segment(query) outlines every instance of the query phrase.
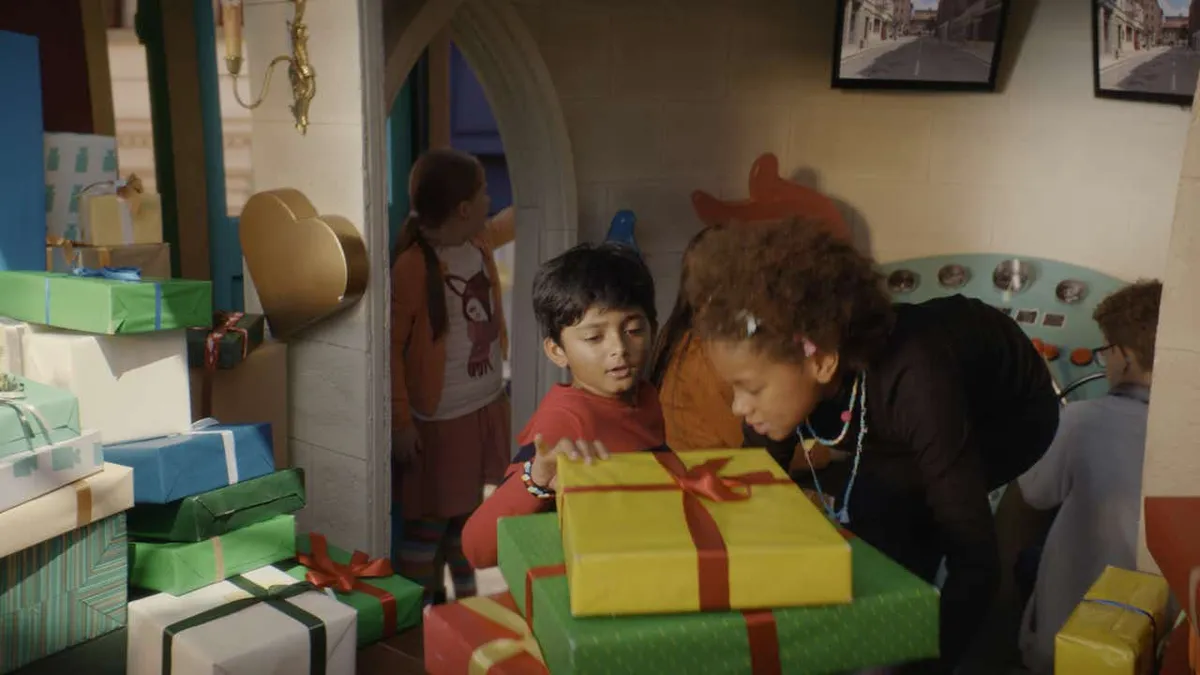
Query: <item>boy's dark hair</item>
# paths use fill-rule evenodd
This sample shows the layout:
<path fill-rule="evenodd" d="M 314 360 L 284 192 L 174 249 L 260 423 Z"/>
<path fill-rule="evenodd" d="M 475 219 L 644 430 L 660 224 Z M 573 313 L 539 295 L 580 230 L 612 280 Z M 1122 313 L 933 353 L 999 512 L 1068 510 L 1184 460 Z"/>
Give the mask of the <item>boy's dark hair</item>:
<path fill-rule="evenodd" d="M 1162 283 L 1156 280 L 1141 280 L 1104 298 L 1095 309 L 1093 316 L 1106 339 L 1116 346 L 1127 349 L 1133 353 L 1139 365 L 1146 371 L 1152 370 L 1154 361 L 1156 336 L 1162 291 Z"/>
<path fill-rule="evenodd" d="M 559 343 L 563 329 L 579 322 L 589 309 L 596 307 L 611 309 L 638 309 L 643 311 L 652 327 L 657 328 L 654 283 L 652 275 L 637 252 L 626 245 L 607 242 L 599 244 L 583 243 L 542 264 L 534 278 L 532 296 L 535 315 L 543 335 Z"/>
<path fill-rule="evenodd" d="M 783 360 L 800 361 L 805 357 L 796 341 L 803 336 L 823 350 L 838 350 L 842 363 L 852 368 L 863 368 L 885 347 L 894 319 L 892 304 L 872 259 L 858 252 L 853 245 L 830 233 L 822 224 L 793 219 L 709 232 L 695 247 L 685 290 L 689 303 L 695 308 L 694 333 L 704 340 L 747 340 Z"/>

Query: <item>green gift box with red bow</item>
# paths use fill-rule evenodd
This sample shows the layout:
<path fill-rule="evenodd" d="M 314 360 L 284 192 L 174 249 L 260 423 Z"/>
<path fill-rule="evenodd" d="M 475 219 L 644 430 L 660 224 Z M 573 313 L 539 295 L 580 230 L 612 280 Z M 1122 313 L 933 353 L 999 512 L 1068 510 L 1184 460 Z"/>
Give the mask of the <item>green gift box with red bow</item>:
<path fill-rule="evenodd" d="M 307 581 L 317 587 L 331 590 L 339 601 L 355 609 L 358 615 L 358 643 L 361 648 L 421 623 L 423 590 L 418 584 L 394 574 L 389 559 L 370 559 L 366 553 L 359 551 L 350 553 L 329 544 L 322 534 L 313 533 L 308 535 L 298 535 L 296 545 L 298 565 L 285 570 L 294 578 Z"/>

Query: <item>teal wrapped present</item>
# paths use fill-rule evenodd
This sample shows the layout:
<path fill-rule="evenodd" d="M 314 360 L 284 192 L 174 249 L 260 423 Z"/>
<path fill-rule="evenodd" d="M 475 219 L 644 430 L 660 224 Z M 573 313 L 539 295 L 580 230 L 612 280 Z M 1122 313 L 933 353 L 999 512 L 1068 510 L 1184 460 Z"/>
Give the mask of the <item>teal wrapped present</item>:
<path fill-rule="evenodd" d="M 127 617 L 127 546 L 124 514 L 116 514 L 0 559 L 0 673 L 7 673 L 24 665 L 126 626 Z"/>
<path fill-rule="evenodd" d="M 850 604 L 757 611 L 576 618 L 572 616 L 557 514 L 502 518 L 498 525 L 499 567 L 517 604 L 530 622 L 550 671 L 557 675 L 660 675 L 664 673 L 704 673 L 708 675 L 749 675 L 760 672 L 814 675 L 849 672 L 938 656 L 939 592 L 862 541 L 851 536 L 854 599 Z"/>
<path fill-rule="evenodd" d="M 212 319 L 211 282 L 179 279 L 142 279 L 138 268 L 106 268 L 99 270 L 81 268 L 72 274 L 26 271 L 0 271 L 0 315 L 28 322 L 96 334 L 127 334 L 210 326 Z"/>
<path fill-rule="evenodd" d="M 0 376 L 0 458 L 8 457 L 19 453 L 30 452 L 42 446 L 72 439 L 80 436 L 80 421 L 78 399 L 68 391 L 48 386 L 3 372 Z"/>

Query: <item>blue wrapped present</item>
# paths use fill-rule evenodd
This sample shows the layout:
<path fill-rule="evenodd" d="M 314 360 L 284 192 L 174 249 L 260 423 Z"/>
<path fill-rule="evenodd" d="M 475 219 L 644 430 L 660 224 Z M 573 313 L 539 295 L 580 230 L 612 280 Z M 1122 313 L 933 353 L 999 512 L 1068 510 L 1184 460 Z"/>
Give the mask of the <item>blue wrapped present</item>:
<path fill-rule="evenodd" d="M 131 467 L 134 471 L 134 503 L 163 504 L 269 474 L 275 470 L 270 424 L 221 425 L 210 419 L 195 422 L 192 431 L 181 434 L 104 446 L 105 461 Z"/>

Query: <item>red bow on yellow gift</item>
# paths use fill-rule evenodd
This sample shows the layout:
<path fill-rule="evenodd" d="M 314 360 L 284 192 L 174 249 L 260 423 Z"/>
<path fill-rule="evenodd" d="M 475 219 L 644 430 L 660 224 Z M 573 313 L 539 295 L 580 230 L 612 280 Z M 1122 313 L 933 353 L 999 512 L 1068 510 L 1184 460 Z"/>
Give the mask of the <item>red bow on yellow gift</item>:
<path fill-rule="evenodd" d="M 690 468 L 682 469 L 682 463 L 668 462 L 663 463 L 674 481 L 683 491 L 715 502 L 742 501 L 750 498 L 751 486 L 755 484 L 769 484 L 777 482 L 770 472 L 764 471 L 734 476 L 723 476 L 719 474 L 732 458 L 723 457 L 708 460 Z"/>
<path fill-rule="evenodd" d="M 298 561 L 308 569 L 305 580 L 319 588 L 332 588 L 337 591 L 345 593 L 364 590 L 362 579 L 388 577 L 394 574 L 389 559 L 380 559 L 370 560 L 366 553 L 359 551 L 353 552 L 349 564 L 338 563 L 329 557 L 327 540 L 322 534 L 310 533 L 310 554 L 297 554 Z"/>

